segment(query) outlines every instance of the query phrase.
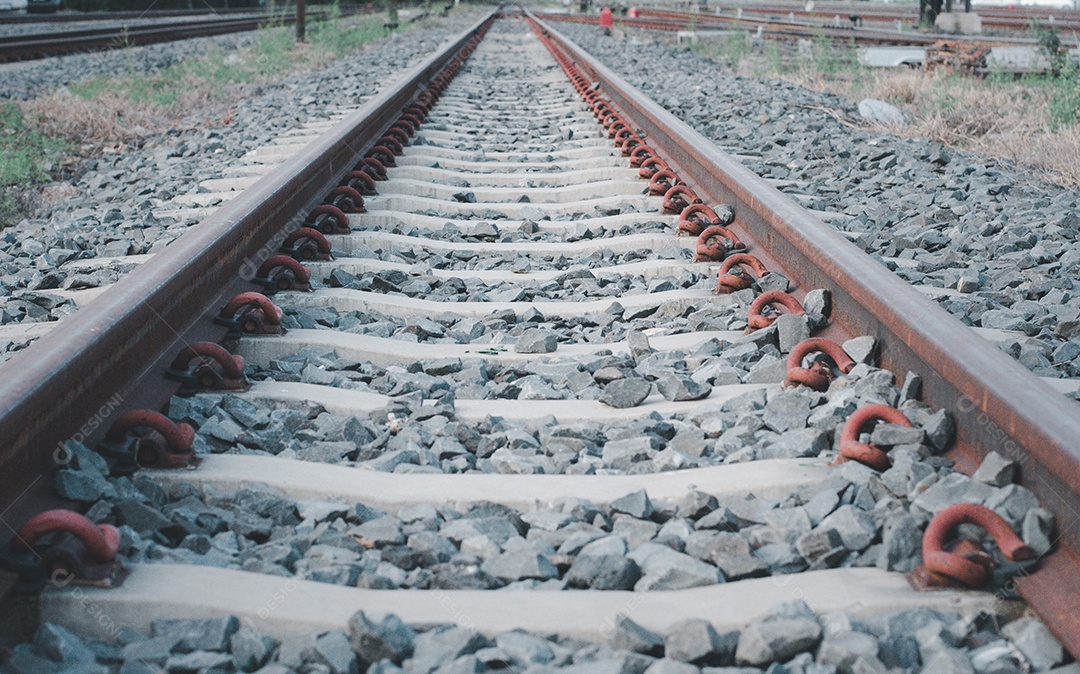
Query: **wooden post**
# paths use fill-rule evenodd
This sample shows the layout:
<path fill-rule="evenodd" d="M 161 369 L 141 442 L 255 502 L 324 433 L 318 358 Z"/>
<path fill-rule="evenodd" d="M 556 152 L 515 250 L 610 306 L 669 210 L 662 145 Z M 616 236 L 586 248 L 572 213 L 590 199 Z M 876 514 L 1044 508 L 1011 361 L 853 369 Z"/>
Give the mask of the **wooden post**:
<path fill-rule="evenodd" d="M 306 28 L 305 24 L 306 18 L 306 13 L 305 0 L 296 0 L 296 43 L 304 43 L 306 39 Z"/>

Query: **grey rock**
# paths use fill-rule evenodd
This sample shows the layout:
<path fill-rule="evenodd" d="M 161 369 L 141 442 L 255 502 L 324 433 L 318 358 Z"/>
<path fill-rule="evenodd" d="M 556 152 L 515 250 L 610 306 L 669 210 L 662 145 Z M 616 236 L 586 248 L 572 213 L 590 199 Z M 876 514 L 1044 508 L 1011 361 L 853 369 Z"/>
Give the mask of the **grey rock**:
<path fill-rule="evenodd" d="M 721 636 L 717 633 L 712 624 L 705 620 L 692 618 L 677 622 L 668 629 L 664 636 L 665 656 L 673 660 L 701 665 L 719 666 L 732 663 L 738 638 L 738 632 L 728 632 Z"/>
<path fill-rule="evenodd" d="M 775 661 L 785 661 L 800 653 L 812 651 L 822 639 L 822 627 L 814 620 L 803 618 L 790 618 L 751 623 L 740 635 L 735 655 L 736 664 L 764 667 Z"/>
<path fill-rule="evenodd" d="M 842 539 L 836 529 L 822 526 L 801 535 L 795 542 L 795 548 L 806 561 L 812 564 L 825 557 L 830 556 L 838 549 L 846 554 Z"/>
<path fill-rule="evenodd" d="M 261 668 L 268 662 L 278 643 L 272 637 L 261 634 L 247 627 L 242 627 L 230 637 L 229 649 L 239 670 L 247 672 L 251 672 Z"/>
<path fill-rule="evenodd" d="M 777 328 L 779 348 L 782 353 L 788 353 L 800 342 L 810 338 L 809 318 L 805 315 L 799 314 L 783 314 L 777 318 L 774 324 Z"/>
<path fill-rule="evenodd" d="M 827 289 L 815 289 L 806 293 L 803 302 L 804 309 L 809 313 L 814 314 L 818 314 L 825 317 L 829 316 L 831 312 L 831 291 Z"/>
<path fill-rule="evenodd" d="M 876 529 L 872 517 L 865 512 L 851 505 L 844 505 L 820 522 L 820 527 L 836 529 L 845 547 L 851 550 L 862 550 L 868 547 L 875 537 Z"/>
<path fill-rule="evenodd" d="M 327 666 L 332 674 L 357 674 L 359 670 L 359 662 L 357 656 L 350 647 L 349 639 L 343 632 L 331 631 L 320 636 L 316 639 L 313 651 L 316 661 Z"/>
<path fill-rule="evenodd" d="M 96 663 L 96 658 L 95 654 L 82 639 L 62 626 L 51 623 L 45 623 L 39 628 L 34 637 L 34 651 L 40 656 L 57 663 L 63 663 L 68 666 L 74 666 L 79 663 Z"/>
<path fill-rule="evenodd" d="M 817 655 L 817 663 L 834 666 L 840 674 L 858 674 L 864 672 L 883 672 L 885 667 L 878 658 L 878 641 L 869 635 L 857 632 L 848 632 L 843 634 L 826 636 L 819 645 Z"/>
<path fill-rule="evenodd" d="M 650 517 L 653 512 L 653 506 L 645 490 L 639 490 L 615 500 L 611 502 L 610 506 L 613 511 L 627 514 L 638 519 L 642 519 Z"/>
<path fill-rule="evenodd" d="M 648 336 L 639 330 L 632 330 L 627 332 L 626 339 L 628 348 L 632 357 L 637 360 L 654 352 L 650 344 Z"/>
<path fill-rule="evenodd" d="M 919 558 L 921 546 L 922 533 L 915 520 L 911 515 L 905 512 L 898 512 L 889 516 L 884 523 L 882 535 L 882 544 L 879 549 L 876 563 L 878 568 L 889 571 L 909 572 L 913 571 Z"/>
<path fill-rule="evenodd" d="M 765 563 L 751 554 L 749 545 L 742 536 L 729 532 L 720 532 L 713 540 L 708 549 L 709 558 L 723 574 L 727 580 L 735 580 L 766 575 L 767 570 Z"/>
<path fill-rule="evenodd" d="M 234 615 L 222 618 L 166 620 L 153 621 L 152 632 L 155 637 L 168 637 L 178 640 L 180 650 L 197 651 L 226 651 L 231 637 L 239 630 L 240 622 Z"/>
<path fill-rule="evenodd" d="M 646 436 L 638 436 L 615 440 L 610 440 L 604 444 L 601 455 L 603 461 L 612 468 L 620 470 L 630 470 L 635 464 L 647 461 L 654 455 L 657 444 L 654 439 Z"/>
<path fill-rule="evenodd" d="M 1030 661 L 1035 671 L 1044 671 L 1061 664 L 1065 656 L 1063 647 L 1038 618 L 1021 618 L 1004 626 L 1001 631 L 1002 635 L 1009 639 Z"/>
<path fill-rule="evenodd" d="M 492 642 L 477 631 L 461 627 L 434 628 L 417 636 L 414 642 L 413 656 L 408 665 L 408 672 L 415 674 L 429 674 L 441 665 L 466 655 L 470 655 L 480 650 L 491 646 Z"/>
<path fill-rule="evenodd" d="M 116 494 L 115 488 L 99 473 L 79 470 L 69 470 L 65 469 L 57 472 L 54 477 L 54 485 L 58 494 L 65 498 L 86 503 L 90 503 L 107 498 L 115 498 Z"/>
<path fill-rule="evenodd" d="M 871 435 L 871 443 L 885 447 L 890 447 L 898 445 L 922 444 L 925 438 L 924 432 L 918 428 L 886 423 L 880 423 L 875 426 Z"/>
<path fill-rule="evenodd" d="M 698 674 L 699 668 L 685 662 L 681 662 L 671 659 L 664 658 L 656 661 L 651 664 L 645 670 L 645 674 Z"/>
<path fill-rule="evenodd" d="M 350 534 L 370 541 L 378 546 L 387 545 L 399 545 L 405 543 L 406 539 L 401 529 L 401 523 L 397 518 L 387 516 L 371 520 L 351 529 Z"/>
<path fill-rule="evenodd" d="M 769 427 L 780 433 L 794 429 L 804 429 L 810 413 L 810 400 L 805 396 L 794 389 L 772 396 L 766 406 L 763 419 Z"/>
<path fill-rule="evenodd" d="M 629 555 L 642 569 L 643 575 L 635 586 L 635 591 L 654 590 L 673 590 L 715 584 L 723 580 L 716 568 L 666 546 L 650 543 L 635 548 Z"/>
<path fill-rule="evenodd" d="M 565 578 L 570 587 L 598 590 L 632 590 L 642 575 L 640 568 L 632 559 L 619 555 L 583 555 L 577 557 L 567 572 Z"/>
<path fill-rule="evenodd" d="M 845 341 L 842 345 L 843 350 L 857 363 L 873 364 L 875 360 L 877 347 L 877 340 L 872 336 L 861 336 Z"/>
<path fill-rule="evenodd" d="M 531 549 L 521 548 L 516 548 L 506 551 L 497 557 L 485 561 L 482 567 L 483 571 L 497 578 L 510 582 L 527 579 L 535 579 L 544 580 L 559 577 L 558 569 L 550 560 Z"/>
<path fill-rule="evenodd" d="M 511 657 L 512 661 L 520 666 L 526 666 L 532 664 L 546 664 L 555 660 L 555 654 L 551 643 L 534 635 L 519 631 L 503 632 L 495 638 L 496 645 Z"/>
<path fill-rule="evenodd" d="M 538 328 L 529 328 L 523 332 L 516 342 L 514 348 L 516 352 L 526 354 L 551 353 L 556 351 L 558 346 L 558 341 L 556 335 L 549 330 Z"/>
<path fill-rule="evenodd" d="M 231 671 L 235 668 L 232 656 L 224 653 L 197 650 L 191 652 L 170 656 L 165 663 L 165 669 L 171 674 L 196 674 L 200 672 L 215 671 Z"/>
<path fill-rule="evenodd" d="M 1042 508 L 1035 508 L 1030 510 L 1025 514 L 1021 531 L 1021 536 L 1024 542 L 1035 551 L 1038 556 L 1044 555 L 1051 549 L 1054 537 L 1056 523 L 1054 514 Z"/>
<path fill-rule="evenodd" d="M 168 636 L 159 636 L 148 639 L 134 641 L 123 646 L 121 650 L 121 657 L 128 661 L 142 661 L 159 665 L 163 664 L 173 652 L 180 640 L 178 637 Z"/>
<path fill-rule="evenodd" d="M 386 659 L 399 664 L 412 654 L 416 633 L 393 614 L 380 617 L 370 616 L 359 610 L 349 619 L 349 640 L 351 648 L 358 655 L 361 666 L 369 665 L 380 660 Z"/>
<path fill-rule="evenodd" d="M 712 386 L 706 383 L 700 383 L 689 377 L 670 374 L 659 378 L 655 381 L 658 390 L 668 401 L 686 401 L 697 400 L 707 397 L 711 392 Z"/>
<path fill-rule="evenodd" d="M 945 409 L 941 409 L 933 415 L 923 425 L 923 429 L 931 445 L 940 452 L 945 450 L 949 445 L 955 435 L 955 424 L 951 416 Z"/>
<path fill-rule="evenodd" d="M 663 654 L 665 640 L 661 636 L 641 626 L 625 615 L 620 615 L 616 620 L 613 632 L 609 641 L 613 648 L 659 657 Z"/>
<path fill-rule="evenodd" d="M 1006 458 L 996 452 L 991 451 L 984 458 L 978 469 L 972 474 L 972 479 L 996 487 L 1001 487 L 1012 483 L 1015 478 L 1017 466 L 1016 462 Z"/>
<path fill-rule="evenodd" d="M 862 100 L 858 103 L 858 111 L 861 117 L 870 122 L 887 126 L 903 126 L 908 122 L 903 114 L 899 109 L 892 105 L 883 101 L 876 99 L 867 98 Z"/>
<path fill-rule="evenodd" d="M 643 378 L 635 377 L 627 377 L 612 381 L 605 386 L 598 400 L 609 406 L 621 409 L 638 406 L 647 398 L 652 388 L 651 384 Z"/>

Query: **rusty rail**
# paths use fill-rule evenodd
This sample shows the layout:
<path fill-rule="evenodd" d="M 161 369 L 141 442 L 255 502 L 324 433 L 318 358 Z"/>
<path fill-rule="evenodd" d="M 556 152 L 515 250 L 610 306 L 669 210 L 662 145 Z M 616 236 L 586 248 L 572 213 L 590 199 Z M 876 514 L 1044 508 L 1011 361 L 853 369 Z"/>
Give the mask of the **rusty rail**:
<path fill-rule="evenodd" d="M 19 35 L 0 39 L 0 63 L 34 59 L 66 54 L 117 49 L 135 46 L 254 30 L 271 23 L 289 24 L 295 22 L 295 15 L 281 14 L 258 14 L 258 15 L 191 21 L 183 21 L 131 26 L 122 25 L 104 28 Z M 320 12 L 308 17 L 319 21 L 326 17 L 326 12 Z M 343 16 L 355 14 L 358 10 L 343 11 Z"/>
<path fill-rule="evenodd" d="M 1061 534 L 1055 551 L 1044 560 L 1040 571 L 1018 581 L 1020 591 L 1072 653 L 1080 655 L 1080 617 L 1074 610 L 1080 603 L 1080 528 L 1073 526 L 1080 515 L 1080 449 L 1080 415 L 1075 404 L 1056 391 L 808 212 L 549 26 L 529 16 L 600 89 L 701 198 L 708 202 L 732 204 L 737 217 L 734 225 L 749 233 L 756 253 L 769 268 L 783 268 L 801 288 L 829 288 L 833 296 L 833 322 L 846 333 L 876 336 L 882 353 L 880 365 L 902 375 L 913 371 L 923 378 L 923 399 L 930 405 L 950 411 L 957 423 L 957 443 L 949 456 L 968 474 L 990 450 L 1010 456 L 1022 466 L 1020 481 L 1057 515 Z"/>
<path fill-rule="evenodd" d="M 116 417 L 133 408 L 159 409 L 179 385 L 163 377 L 180 347 L 202 341 L 221 341 L 227 329 L 213 321 L 217 313 L 235 294 L 256 289 L 249 272 L 274 255 L 288 233 L 302 225 L 304 215 L 345 176 L 466 43 L 496 17 L 493 11 L 304 149 L 188 231 L 154 258 L 154 264 L 139 266 L 87 306 L 65 320 L 63 330 L 52 330 L 4 365 L 4 377 L 0 378 L 0 503 L 0 516 L 10 526 L 2 528 L 1 544 L 5 544 L 11 528 L 54 501 L 48 476 L 63 453 L 58 444 L 70 438 L 83 439 L 92 447 Z"/>

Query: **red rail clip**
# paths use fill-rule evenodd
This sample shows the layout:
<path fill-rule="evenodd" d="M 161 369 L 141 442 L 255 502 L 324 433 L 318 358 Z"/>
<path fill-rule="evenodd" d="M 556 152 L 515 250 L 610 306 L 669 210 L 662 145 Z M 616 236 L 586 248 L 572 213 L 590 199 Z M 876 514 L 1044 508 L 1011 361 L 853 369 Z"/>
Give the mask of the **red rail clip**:
<path fill-rule="evenodd" d="M 253 281 L 262 285 L 265 289 L 265 294 L 272 294 L 278 291 L 292 290 L 297 291 L 310 291 L 310 275 L 307 269 L 294 259 L 290 257 L 281 255 L 275 255 L 266 260 L 260 267 Z"/>
<path fill-rule="evenodd" d="M 104 586 L 112 586 L 120 583 L 127 572 L 116 559 L 120 547 L 121 535 L 117 528 L 107 524 L 97 525 L 83 515 L 69 510 L 57 509 L 42 512 L 32 518 L 19 528 L 12 542 L 12 550 L 18 552 L 32 552 L 39 555 L 53 582 L 62 585 L 71 583 Z M 47 537 L 47 543 L 41 543 Z"/>
<path fill-rule="evenodd" d="M 128 433 L 140 428 L 149 429 L 146 433 L 137 436 L 135 447 L 135 459 L 139 466 L 159 468 L 182 468 L 197 465 L 198 461 L 192 449 L 195 433 L 194 429 L 188 424 L 176 424 L 160 413 L 150 410 L 133 410 L 119 417 L 106 434 L 106 440 L 115 443 L 123 442 Z"/>
<path fill-rule="evenodd" d="M 250 386 L 244 374 L 245 363 L 242 356 L 230 354 L 222 345 L 211 342 L 196 342 L 186 346 L 180 351 L 167 371 L 166 376 L 182 383 L 185 392 L 193 392 L 199 390 L 227 390 L 238 391 L 247 390 Z"/>
<path fill-rule="evenodd" d="M 855 365 L 854 360 L 843 350 L 841 346 L 830 340 L 823 338 L 811 338 L 801 342 L 793 348 L 789 356 L 788 363 L 787 385 L 803 384 L 821 392 L 827 389 L 833 377 L 832 370 L 826 363 L 820 362 L 815 363 L 809 368 L 802 367 L 802 359 L 811 353 L 822 352 L 831 358 L 840 372 L 847 374 Z"/>
<path fill-rule="evenodd" d="M 718 272 L 718 284 L 715 292 L 726 294 L 751 287 L 751 280 L 746 276 L 747 272 L 751 272 L 753 276 L 760 279 L 768 271 L 763 264 L 754 256 L 743 253 L 738 253 L 729 256 L 725 259 Z M 739 269 L 742 273 L 733 273 L 733 269 Z"/>
<path fill-rule="evenodd" d="M 265 295 L 255 292 L 247 292 L 236 295 L 225 305 L 215 320 L 220 324 L 229 326 L 236 334 L 280 334 L 284 331 L 281 325 L 282 313 L 281 309 L 272 303 Z"/>
<path fill-rule="evenodd" d="M 773 290 L 761 294 L 754 300 L 749 309 L 748 316 L 748 323 L 750 331 L 769 327 L 776 319 L 778 315 L 763 315 L 762 312 L 766 306 L 783 305 L 791 314 L 802 315 L 806 313 L 800 302 L 786 291 Z"/>
<path fill-rule="evenodd" d="M 729 251 L 725 239 L 731 241 L 731 250 L 745 250 L 745 244 L 732 232 L 728 228 L 721 225 L 711 225 L 701 232 L 698 238 L 695 250 L 695 261 L 707 261 L 720 262 L 726 257 Z"/>
<path fill-rule="evenodd" d="M 977 545 L 969 541 L 963 541 L 952 551 L 945 551 L 944 545 L 956 527 L 964 523 L 980 526 L 991 535 L 1004 556 L 1011 561 L 1018 562 L 1034 560 L 1037 556 L 1034 550 L 1023 543 L 1004 519 L 988 508 L 979 505 L 964 503 L 951 506 L 938 513 L 931 521 L 924 534 L 922 545 L 923 565 L 930 578 L 917 579 L 922 586 L 940 584 L 941 580 L 950 579 L 971 587 L 979 587 L 985 583 L 994 559 Z M 917 578 L 921 573 L 918 568 L 915 573 Z"/>
<path fill-rule="evenodd" d="M 301 227 L 290 233 L 283 242 L 280 251 L 299 261 L 332 260 L 331 245 L 321 232 L 313 228 L 307 227 Z"/>
<path fill-rule="evenodd" d="M 355 189 L 347 185 L 340 185 L 330 191 L 324 201 L 324 204 L 333 205 L 340 209 L 346 213 L 360 213 L 365 211 L 363 196 Z"/>
<path fill-rule="evenodd" d="M 306 225 L 319 230 L 325 234 L 346 234 L 351 231 L 348 216 L 339 208 L 328 203 L 314 207 L 308 215 Z"/>
<path fill-rule="evenodd" d="M 845 460 L 853 460 L 882 472 L 889 468 L 890 462 L 886 453 L 875 445 L 859 442 L 859 436 L 863 428 L 872 421 L 882 421 L 893 424 L 912 427 L 911 421 L 898 409 L 882 404 L 873 404 L 858 408 L 848 419 L 841 434 L 841 462 Z"/>

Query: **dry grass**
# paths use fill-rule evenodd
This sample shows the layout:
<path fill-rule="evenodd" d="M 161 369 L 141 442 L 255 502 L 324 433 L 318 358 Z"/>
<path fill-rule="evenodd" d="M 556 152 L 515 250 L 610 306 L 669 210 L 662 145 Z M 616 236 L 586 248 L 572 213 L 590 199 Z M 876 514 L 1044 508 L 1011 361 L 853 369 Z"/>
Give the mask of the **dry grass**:
<path fill-rule="evenodd" d="M 868 69 L 856 64 L 853 51 L 845 46 L 822 47 L 815 42 L 812 58 L 798 58 L 791 54 L 775 55 L 767 42 L 762 53 L 728 45 L 709 54 L 735 66 L 740 74 L 788 80 L 815 90 L 832 92 L 854 101 L 870 97 L 893 103 L 905 113 L 911 124 L 891 131 L 906 137 L 928 137 L 949 146 L 1013 161 L 1037 177 L 1074 189 L 1080 187 L 1080 79 L 1075 71 L 1056 78 L 1039 76 L 1014 79 L 997 76 L 984 79 L 907 69 Z"/>

